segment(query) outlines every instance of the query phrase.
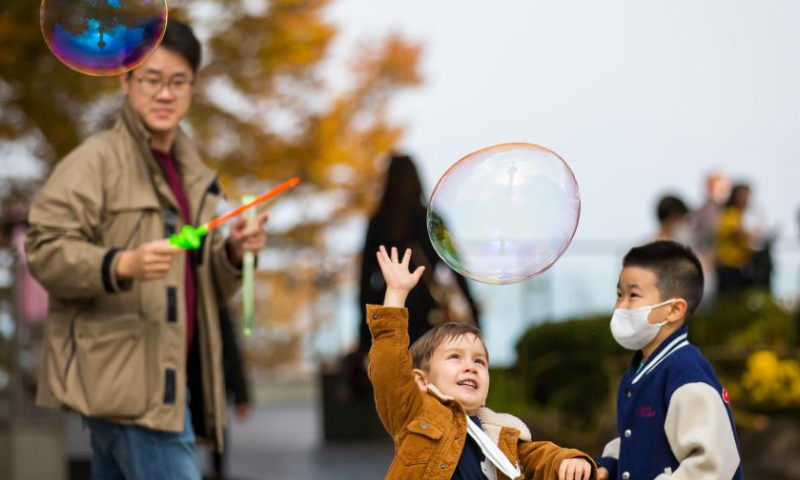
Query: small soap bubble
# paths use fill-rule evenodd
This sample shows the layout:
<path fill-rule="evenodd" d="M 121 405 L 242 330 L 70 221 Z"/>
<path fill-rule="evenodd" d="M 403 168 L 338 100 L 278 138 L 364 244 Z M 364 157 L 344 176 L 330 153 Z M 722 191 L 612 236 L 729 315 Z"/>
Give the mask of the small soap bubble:
<path fill-rule="evenodd" d="M 168 12 L 165 0 L 42 0 L 40 14 L 40 22 L 44 38 L 52 53 L 65 65 L 81 73 L 98 76 L 116 75 L 129 71 L 143 62 L 159 45 L 166 28 Z"/>

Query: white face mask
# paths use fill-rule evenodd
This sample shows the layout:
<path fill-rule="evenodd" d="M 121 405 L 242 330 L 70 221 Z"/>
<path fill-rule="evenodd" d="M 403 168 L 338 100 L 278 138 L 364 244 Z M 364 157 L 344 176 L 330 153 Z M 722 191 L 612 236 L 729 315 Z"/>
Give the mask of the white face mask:
<path fill-rule="evenodd" d="M 671 299 L 664 302 L 651 306 L 647 306 L 634 309 L 615 309 L 611 321 L 610 327 L 615 340 L 623 347 L 629 350 L 640 350 L 651 342 L 657 335 L 661 327 L 669 322 L 664 322 L 656 324 L 652 324 L 647 321 L 652 310 L 661 306 L 673 303 L 676 299 Z"/>

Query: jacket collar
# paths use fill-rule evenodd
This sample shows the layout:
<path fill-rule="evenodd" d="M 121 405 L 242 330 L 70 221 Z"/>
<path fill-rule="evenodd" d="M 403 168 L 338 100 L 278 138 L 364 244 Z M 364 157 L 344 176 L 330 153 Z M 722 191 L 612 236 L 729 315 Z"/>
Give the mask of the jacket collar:
<path fill-rule="evenodd" d="M 632 359 L 630 368 L 631 380 L 634 384 L 661 364 L 666 358 L 679 349 L 689 345 L 688 339 L 688 327 L 685 325 L 672 334 L 657 347 L 640 370 L 639 367 L 643 357 L 641 350 L 635 353 Z"/>
<path fill-rule="evenodd" d="M 129 98 L 126 96 L 124 97 L 119 119 L 134 139 L 138 145 L 146 146 L 149 151 L 152 136 L 145 126 L 140 117 L 130 104 Z"/>
<path fill-rule="evenodd" d="M 505 428 L 519 432 L 519 439 L 526 441 L 532 441 L 532 436 L 530 431 L 523 421 L 512 415 L 503 413 L 497 413 L 486 407 L 482 407 L 477 411 L 477 416 L 481 423 L 481 427 L 495 443 L 499 443 L 500 434 L 502 429 Z M 426 391 L 443 403 L 448 403 L 456 401 L 453 397 L 443 393 L 436 387 L 433 384 L 429 383 Z"/>
<path fill-rule="evenodd" d="M 482 407 L 478 410 L 477 415 L 481 423 L 483 429 L 497 444 L 499 441 L 500 433 L 503 428 L 510 429 L 519 432 L 519 439 L 526 441 L 531 441 L 532 437 L 531 433 L 526 425 L 518 418 L 512 415 L 504 413 L 497 413 L 486 407 Z"/>
<path fill-rule="evenodd" d="M 449 403 L 455 401 L 455 400 L 452 396 L 442 393 L 436 386 L 431 383 L 428 383 L 427 388 L 427 392 L 438 399 L 443 403 Z"/>

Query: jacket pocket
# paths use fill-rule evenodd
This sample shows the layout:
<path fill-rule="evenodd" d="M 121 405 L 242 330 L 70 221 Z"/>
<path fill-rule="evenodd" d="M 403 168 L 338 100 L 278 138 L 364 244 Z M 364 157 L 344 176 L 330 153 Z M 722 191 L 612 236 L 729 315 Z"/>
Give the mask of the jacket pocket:
<path fill-rule="evenodd" d="M 156 199 L 136 199 L 139 201 L 122 201 L 118 198 L 109 198 L 105 210 L 102 225 L 103 236 L 101 243 L 106 247 L 124 249 L 134 247 L 146 241 L 162 236 L 163 230 L 162 210 Z"/>
<path fill-rule="evenodd" d="M 412 421 L 407 428 L 408 432 L 398 451 L 398 456 L 405 465 L 414 465 L 427 463 L 443 435 L 442 429 L 424 420 L 418 419 Z"/>
<path fill-rule="evenodd" d="M 145 323 L 137 314 L 119 319 L 103 321 L 79 321 L 76 325 L 76 350 L 75 367 L 85 401 L 85 413 L 90 416 L 134 418 L 142 415 L 147 411 L 148 397 L 146 371 L 145 338 Z"/>

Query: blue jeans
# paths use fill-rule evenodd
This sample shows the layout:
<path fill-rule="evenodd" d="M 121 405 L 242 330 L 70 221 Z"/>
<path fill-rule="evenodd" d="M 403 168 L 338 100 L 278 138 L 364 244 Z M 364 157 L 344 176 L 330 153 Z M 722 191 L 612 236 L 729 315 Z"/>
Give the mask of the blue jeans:
<path fill-rule="evenodd" d="M 136 426 L 122 425 L 95 418 L 85 417 L 85 422 L 91 432 L 92 459 L 91 466 L 91 480 L 201 480 L 202 476 L 195 446 L 195 437 L 192 425 L 190 411 L 187 405 L 185 413 L 183 431 L 176 433 L 160 431 Z"/>

